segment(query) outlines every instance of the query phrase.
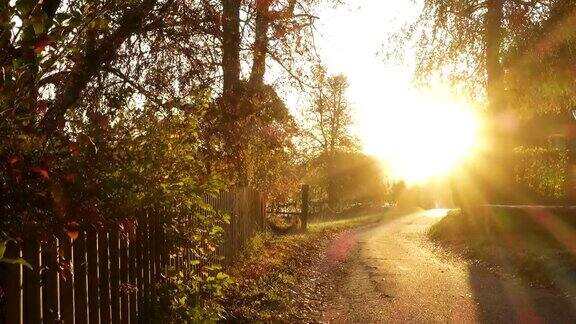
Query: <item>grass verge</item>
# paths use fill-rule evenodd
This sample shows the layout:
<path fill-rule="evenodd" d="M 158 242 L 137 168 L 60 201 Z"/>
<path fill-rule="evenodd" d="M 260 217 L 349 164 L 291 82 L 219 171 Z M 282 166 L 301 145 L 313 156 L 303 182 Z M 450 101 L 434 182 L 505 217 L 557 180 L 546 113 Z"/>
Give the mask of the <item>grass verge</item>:
<path fill-rule="evenodd" d="M 309 274 L 310 267 L 322 257 L 325 248 L 330 240 L 336 235 L 346 230 L 375 223 L 382 219 L 382 215 L 372 215 L 350 219 L 324 222 L 317 222 L 309 224 L 309 229 L 307 233 L 277 236 L 267 233 L 262 233 L 253 238 L 246 247 L 242 255 L 227 271 L 234 280 L 232 287 L 228 289 L 221 302 L 225 310 L 225 320 L 237 322 L 305 322 L 310 321 L 314 310 L 301 298 L 298 287 Z M 311 292 L 307 302 L 311 299 L 318 303 L 324 293 L 319 285 L 318 290 Z"/>
<path fill-rule="evenodd" d="M 502 274 L 512 275 L 531 286 L 543 288 L 551 288 L 566 292 L 566 282 L 574 282 L 576 271 L 576 259 L 571 250 L 570 242 L 562 239 L 562 235 L 573 231 L 570 226 L 554 215 L 541 215 L 534 217 L 521 211 L 503 211 L 471 215 L 463 213 L 459 210 L 453 210 L 444 218 L 430 229 L 429 234 L 430 238 L 469 260 L 482 263 Z M 550 226 L 551 222 L 556 222 L 556 226 Z"/>

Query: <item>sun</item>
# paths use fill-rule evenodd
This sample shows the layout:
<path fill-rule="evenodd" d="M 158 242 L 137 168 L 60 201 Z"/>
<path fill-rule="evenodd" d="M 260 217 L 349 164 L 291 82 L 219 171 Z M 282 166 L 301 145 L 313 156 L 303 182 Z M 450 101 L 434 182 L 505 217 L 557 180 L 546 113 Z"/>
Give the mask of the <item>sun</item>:
<path fill-rule="evenodd" d="M 403 180 L 409 183 L 415 183 L 422 182 L 433 177 L 445 176 L 459 164 L 477 151 L 479 147 L 480 120 L 475 110 L 464 100 L 456 98 L 445 92 L 432 92 L 416 92 L 408 96 L 402 96 L 390 101 L 384 108 L 370 110 L 370 115 L 360 127 L 360 136 L 366 153 L 377 156 L 382 159 L 394 178 Z"/>

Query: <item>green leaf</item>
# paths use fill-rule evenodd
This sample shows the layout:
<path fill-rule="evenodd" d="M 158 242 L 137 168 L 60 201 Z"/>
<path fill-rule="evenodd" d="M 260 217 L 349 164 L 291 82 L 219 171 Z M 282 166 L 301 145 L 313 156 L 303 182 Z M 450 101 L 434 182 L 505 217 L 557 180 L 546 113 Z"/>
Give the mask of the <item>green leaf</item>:
<path fill-rule="evenodd" d="M 32 17 L 31 21 L 35 34 L 38 35 L 42 34 L 45 32 L 46 24 L 48 17 L 46 13 L 41 13 L 40 15 L 33 17 Z"/>
<path fill-rule="evenodd" d="M 18 10 L 21 15 L 26 15 L 33 7 L 35 3 L 35 1 L 31 0 L 17 0 L 15 6 L 17 10 Z"/>
<path fill-rule="evenodd" d="M 32 25 L 36 35 L 42 34 L 45 30 L 45 27 L 43 23 L 41 22 L 33 22 Z"/>
<path fill-rule="evenodd" d="M 30 269 L 31 270 L 33 270 L 33 268 L 27 261 L 22 258 L 2 258 L 1 257 L 0 262 L 4 263 L 13 264 L 18 264 L 26 267 Z"/>
<path fill-rule="evenodd" d="M 227 279 L 230 277 L 227 274 L 220 272 L 216 275 L 216 278 L 219 280 Z"/>
<path fill-rule="evenodd" d="M 0 243 L 0 259 L 3 259 L 5 251 L 7 246 L 8 240 L 6 240 L 1 242 Z"/>

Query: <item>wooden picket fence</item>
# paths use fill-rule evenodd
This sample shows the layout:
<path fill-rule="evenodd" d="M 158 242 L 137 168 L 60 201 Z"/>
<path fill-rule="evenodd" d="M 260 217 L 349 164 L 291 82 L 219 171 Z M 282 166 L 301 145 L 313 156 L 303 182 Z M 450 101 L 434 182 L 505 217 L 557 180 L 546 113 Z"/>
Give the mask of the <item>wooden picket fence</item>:
<path fill-rule="evenodd" d="M 5 257 L 23 257 L 35 268 L 31 270 L 19 265 L 1 265 L 0 270 L 0 281 L 4 295 L 0 317 L 0 323 L 143 323 L 150 322 L 152 307 L 151 303 L 155 295 L 155 282 L 167 271 L 168 267 L 199 271 L 199 267 L 192 262 L 193 258 L 190 247 L 183 247 L 178 255 L 168 255 L 158 220 L 162 216 L 146 212 L 139 220 L 121 229 L 89 230 L 80 229 L 74 241 L 66 234 L 51 242 L 28 238 L 20 246 L 10 242 Z M 217 209 L 228 213 L 231 217 L 229 225 L 225 226 L 224 243 L 214 252 L 214 257 L 224 256 L 227 263 L 233 259 L 245 242 L 264 227 L 265 203 L 259 192 L 248 188 L 235 188 L 221 194 L 217 197 L 206 197 L 205 201 Z M 71 271 L 57 271 L 58 261 L 55 246 L 60 257 L 70 261 Z M 71 273 L 67 277 L 61 273 Z"/>

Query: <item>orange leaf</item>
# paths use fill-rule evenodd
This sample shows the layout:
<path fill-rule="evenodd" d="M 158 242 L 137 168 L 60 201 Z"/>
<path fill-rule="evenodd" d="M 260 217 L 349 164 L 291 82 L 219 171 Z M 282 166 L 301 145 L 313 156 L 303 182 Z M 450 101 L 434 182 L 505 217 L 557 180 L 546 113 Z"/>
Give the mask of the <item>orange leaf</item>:
<path fill-rule="evenodd" d="M 71 221 L 66 224 L 65 229 L 66 233 L 70 238 L 73 241 L 77 239 L 79 234 L 78 228 L 79 226 L 78 222 L 74 221 Z"/>
<path fill-rule="evenodd" d="M 38 167 L 34 167 L 33 166 L 32 171 L 37 173 L 44 178 L 48 179 L 49 178 L 49 174 L 47 170 L 43 168 Z"/>
<path fill-rule="evenodd" d="M 74 241 L 78 238 L 79 232 L 77 231 L 71 230 L 66 232 L 68 236 L 69 236 L 72 241 Z"/>
<path fill-rule="evenodd" d="M 34 45 L 34 52 L 38 54 L 42 52 L 50 43 L 50 40 L 48 39 L 44 39 L 42 40 L 41 40 Z"/>

